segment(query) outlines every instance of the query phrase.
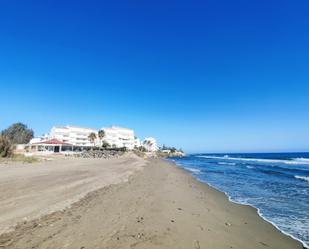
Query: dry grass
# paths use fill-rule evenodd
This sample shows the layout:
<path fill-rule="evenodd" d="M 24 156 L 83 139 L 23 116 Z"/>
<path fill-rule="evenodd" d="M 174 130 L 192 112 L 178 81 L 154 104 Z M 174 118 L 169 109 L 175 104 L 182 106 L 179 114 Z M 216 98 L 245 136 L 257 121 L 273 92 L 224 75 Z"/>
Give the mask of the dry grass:
<path fill-rule="evenodd" d="M 22 154 L 14 154 L 11 158 L 11 160 L 17 162 L 30 163 L 34 163 L 39 161 L 39 158 L 31 156 L 25 156 Z"/>
<path fill-rule="evenodd" d="M 145 152 L 144 152 L 137 150 L 133 150 L 133 153 L 138 156 L 142 158 L 145 158 L 146 156 Z"/>

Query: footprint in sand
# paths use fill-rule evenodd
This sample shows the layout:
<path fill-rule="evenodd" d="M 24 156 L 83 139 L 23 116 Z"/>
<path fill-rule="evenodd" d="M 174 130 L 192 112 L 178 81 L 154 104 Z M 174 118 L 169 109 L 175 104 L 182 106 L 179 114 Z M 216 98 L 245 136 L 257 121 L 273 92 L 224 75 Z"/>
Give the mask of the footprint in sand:
<path fill-rule="evenodd" d="M 200 245 L 198 240 L 196 240 L 195 239 L 194 244 L 195 249 L 200 249 Z"/>

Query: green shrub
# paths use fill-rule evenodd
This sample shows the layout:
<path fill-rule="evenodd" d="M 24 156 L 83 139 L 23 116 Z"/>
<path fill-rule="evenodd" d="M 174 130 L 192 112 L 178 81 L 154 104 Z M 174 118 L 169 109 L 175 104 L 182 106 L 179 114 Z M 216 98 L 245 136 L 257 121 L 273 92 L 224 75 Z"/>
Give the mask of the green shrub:
<path fill-rule="evenodd" d="M 0 135 L 0 157 L 8 157 L 12 155 L 13 149 L 12 151 L 12 146 L 9 140 L 6 136 Z"/>
<path fill-rule="evenodd" d="M 26 125 L 22 123 L 17 123 L 13 124 L 6 129 L 1 132 L 1 135 L 6 137 L 12 144 L 27 144 L 33 137 L 33 130 L 28 128 L 27 125 Z"/>
<path fill-rule="evenodd" d="M 12 156 L 12 160 L 14 161 L 26 163 L 31 163 L 38 162 L 39 160 L 38 158 L 31 156 L 25 156 L 21 154 L 15 154 Z"/>
<path fill-rule="evenodd" d="M 146 148 L 142 146 L 136 147 L 138 146 L 135 146 L 135 150 L 138 151 L 142 152 L 146 152 Z"/>
<path fill-rule="evenodd" d="M 126 152 L 127 150 L 127 148 L 126 147 L 122 147 L 117 149 L 122 152 Z"/>
<path fill-rule="evenodd" d="M 103 141 L 102 147 L 105 148 L 110 148 L 111 147 L 109 143 L 105 141 Z"/>
<path fill-rule="evenodd" d="M 136 153 L 134 154 L 140 157 L 144 158 L 146 154 L 144 154 L 146 153 L 139 150 L 133 150 L 133 153 Z"/>

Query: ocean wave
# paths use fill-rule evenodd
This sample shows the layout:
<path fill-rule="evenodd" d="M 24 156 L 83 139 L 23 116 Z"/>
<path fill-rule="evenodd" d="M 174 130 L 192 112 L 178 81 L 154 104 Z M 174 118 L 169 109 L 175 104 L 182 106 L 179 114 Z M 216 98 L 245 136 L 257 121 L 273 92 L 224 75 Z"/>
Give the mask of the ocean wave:
<path fill-rule="evenodd" d="M 260 169 L 256 170 L 258 171 L 265 174 L 272 175 L 279 175 L 289 177 L 291 177 L 291 175 L 287 174 L 286 173 L 274 170 L 262 169 Z"/>
<path fill-rule="evenodd" d="M 297 179 L 299 179 L 304 181 L 309 182 L 309 177 L 304 176 L 300 176 L 297 175 L 293 176 Z"/>
<path fill-rule="evenodd" d="M 292 158 L 292 160 L 288 161 L 290 160 L 287 160 L 289 164 L 309 164 L 309 158 Z"/>
<path fill-rule="evenodd" d="M 259 208 L 255 205 L 249 202 L 251 198 L 234 198 L 225 191 L 224 191 L 218 187 L 215 186 L 204 180 L 197 178 L 197 180 L 198 180 L 221 192 L 223 192 L 227 197 L 229 201 L 238 204 L 248 206 L 250 206 L 256 209 L 257 213 L 262 219 L 271 224 L 278 230 L 282 232 L 284 234 L 298 241 L 303 245 L 304 249 L 305 249 L 309 248 L 309 243 L 308 245 L 305 241 L 298 238 L 290 233 L 285 231 L 285 229 L 280 228 L 277 224 L 270 219 L 266 218 L 264 214 L 262 212 L 260 208 Z"/>
<path fill-rule="evenodd" d="M 304 249 L 305 249 L 309 248 L 309 245 L 304 241 L 298 238 L 290 233 L 285 231 L 285 229 L 280 228 L 276 223 L 265 217 L 261 210 L 253 205 L 249 204 L 249 206 L 251 206 L 255 208 L 256 208 L 258 215 L 267 222 L 273 225 L 276 229 L 280 231 L 284 234 L 294 239 L 295 240 L 299 241 L 303 246 Z"/>
<path fill-rule="evenodd" d="M 185 167 L 185 169 L 193 173 L 199 173 L 202 171 L 200 170 L 195 168 Z"/>
<path fill-rule="evenodd" d="M 202 172 L 209 173 L 221 174 L 225 174 L 224 171 L 217 170 L 207 169 L 203 169 Z"/>
<path fill-rule="evenodd" d="M 308 248 L 309 243 L 306 217 L 308 217 L 306 206 L 306 199 L 308 196 L 308 190 L 306 187 L 309 182 L 309 156 L 298 156 L 285 155 L 271 159 L 263 158 L 259 158 L 260 154 L 256 156 L 250 155 L 254 158 L 248 158 L 247 155 L 220 155 L 200 154 L 199 157 L 209 158 L 214 160 L 198 160 L 197 155 L 193 155 L 188 161 L 178 160 L 184 164 L 180 168 L 187 167 L 192 170 L 198 170 L 198 173 L 192 173 L 196 179 L 225 193 L 230 201 L 241 204 L 255 207 L 259 216 L 273 225 L 283 233 L 299 241 L 303 244 L 304 248 Z M 286 205 L 271 205 L 276 200 L 283 201 Z M 294 210 L 295 202 L 299 202 L 298 209 Z M 245 191 L 241 188 L 249 184 Z M 280 214 L 281 208 L 287 212 Z M 301 164 L 299 166 L 287 165 L 289 164 Z M 288 198 L 280 199 L 282 194 Z M 237 166 L 228 166 L 233 163 Z M 257 163 L 261 161 L 265 163 Z M 274 180 L 274 177 L 279 180 Z M 293 216 L 292 220 L 290 216 Z"/>
<path fill-rule="evenodd" d="M 248 161 L 252 162 L 270 163 L 274 163 L 293 164 L 304 164 L 309 165 L 309 159 L 307 158 L 292 158 L 291 160 L 275 159 L 267 159 L 253 158 L 231 157 L 226 155 L 224 156 L 204 156 L 200 155 L 202 156 L 197 156 L 197 157 L 209 159 L 229 160 Z"/>
<path fill-rule="evenodd" d="M 218 164 L 223 165 L 229 165 L 234 166 L 237 164 L 235 163 L 222 162 L 218 162 Z"/>

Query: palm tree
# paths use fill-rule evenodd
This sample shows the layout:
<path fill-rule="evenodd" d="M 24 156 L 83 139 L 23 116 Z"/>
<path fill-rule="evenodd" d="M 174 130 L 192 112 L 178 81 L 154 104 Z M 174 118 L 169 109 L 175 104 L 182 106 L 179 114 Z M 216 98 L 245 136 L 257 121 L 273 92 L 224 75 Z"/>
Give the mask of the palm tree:
<path fill-rule="evenodd" d="M 152 142 L 148 140 L 146 140 L 142 143 L 144 144 L 144 148 L 148 151 L 150 150 L 150 146 L 152 145 Z"/>
<path fill-rule="evenodd" d="M 105 137 L 105 131 L 103 130 L 99 130 L 98 133 L 98 138 L 100 139 L 102 147 L 105 147 L 104 144 L 103 138 Z"/>
<path fill-rule="evenodd" d="M 90 133 L 88 137 L 89 139 L 94 145 L 95 147 L 95 143 L 94 142 L 96 138 L 97 137 L 95 133 L 91 132 L 93 133 Z"/>
<path fill-rule="evenodd" d="M 103 130 L 99 130 L 98 132 L 98 136 L 101 141 L 102 141 L 105 136 L 105 131 Z"/>

